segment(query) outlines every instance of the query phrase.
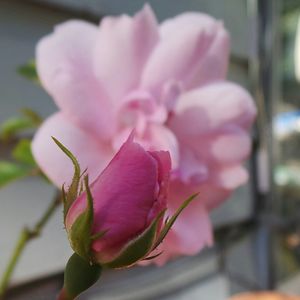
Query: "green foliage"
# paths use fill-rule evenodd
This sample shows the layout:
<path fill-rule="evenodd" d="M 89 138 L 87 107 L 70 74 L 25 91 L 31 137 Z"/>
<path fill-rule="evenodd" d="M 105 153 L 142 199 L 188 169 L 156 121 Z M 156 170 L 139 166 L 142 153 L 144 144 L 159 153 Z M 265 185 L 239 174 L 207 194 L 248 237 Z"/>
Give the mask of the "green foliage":
<path fill-rule="evenodd" d="M 102 268 L 100 265 L 92 264 L 92 265 L 88 262 L 75 253 L 70 257 L 70 258 L 66 266 L 64 276 L 64 291 L 69 299 L 74 299 L 83 292 L 85 291 L 98 281 L 100 277 L 102 272 Z"/>
<path fill-rule="evenodd" d="M 42 124 L 43 120 L 43 119 L 38 113 L 33 110 L 29 108 L 22 108 L 21 111 L 23 115 L 24 116 L 31 121 L 32 125 L 36 125 L 34 126 L 38 127 Z"/>
<path fill-rule="evenodd" d="M 15 117 L 7 120 L 3 123 L 0 126 L 0 137 L 2 141 L 7 141 L 18 133 L 25 130 L 32 128 L 32 124 L 31 121 L 23 117 Z"/>
<path fill-rule="evenodd" d="M 16 144 L 12 150 L 11 154 L 10 161 L 0 161 L 0 188 L 14 181 L 22 178 L 26 176 L 35 175 L 40 175 L 42 174 L 37 166 L 32 154 L 31 149 L 31 140 L 27 139 L 20 139 Z M 17 130 L 22 127 L 14 126 L 3 126 L 7 129 L 1 132 L 5 134 L 1 136 L 6 138 L 12 134 L 12 132 Z M 5 124 L 8 125 L 9 121 Z M 16 124 L 22 124 L 17 122 Z"/>
<path fill-rule="evenodd" d="M 25 64 L 21 65 L 17 70 L 19 74 L 23 77 L 36 83 L 39 83 L 39 80 L 36 68 L 36 65 L 34 60 L 31 60 Z"/>
<path fill-rule="evenodd" d="M 10 183 L 11 182 L 21 178 L 27 175 L 30 173 L 30 169 L 28 167 L 17 164 L 12 162 L 6 161 L 0 161 L 0 187 L 2 187 Z"/>
<path fill-rule="evenodd" d="M 12 153 L 12 157 L 17 161 L 29 166 L 33 166 L 36 167 L 36 164 L 31 151 L 31 141 L 28 139 L 21 139 L 17 144 L 13 150 Z"/>
<path fill-rule="evenodd" d="M 0 139 L 3 143 L 11 139 L 16 137 L 18 134 L 23 132 L 29 129 L 34 129 L 39 127 L 43 120 L 42 119 L 37 113 L 30 109 L 26 108 L 25 108 L 21 110 L 22 114 L 21 116 L 10 118 L 5 121 L 1 124 L 0 125 Z"/>
<path fill-rule="evenodd" d="M 27 139 L 21 139 L 16 145 L 11 154 L 15 161 L 0 161 L 0 188 L 14 181 L 30 175 L 38 174 L 38 168 L 32 155 L 31 150 L 31 141 Z"/>

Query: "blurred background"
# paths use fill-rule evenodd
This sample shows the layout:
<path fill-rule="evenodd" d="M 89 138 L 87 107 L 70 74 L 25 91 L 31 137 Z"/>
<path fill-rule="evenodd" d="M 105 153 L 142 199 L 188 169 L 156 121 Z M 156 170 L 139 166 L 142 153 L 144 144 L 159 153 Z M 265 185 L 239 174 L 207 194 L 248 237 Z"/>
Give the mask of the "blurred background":
<path fill-rule="evenodd" d="M 222 300 L 237 292 L 253 290 L 276 289 L 300 295 L 300 90 L 300 0 L 184 0 L 148 0 L 160 21 L 186 11 L 202 11 L 222 20 L 232 37 L 232 46 L 229 79 L 249 89 L 257 102 L 259 112 L 257 124 L 253 131 L 253 154 L 248 163 L 251 179 L 248 184 L 236 191 L 233 197 L 212 213 L 216 239 L 216 245 L 195 257 L 185 257 L 169 263 L 164 268 L 146 267 L 137 267 L 130 270 L 105 273 L 99 286 L 94 287 L 80 299 L 134 300 L 147 299 L 203 299 Z M 23 78 L 16 72 L 17 68 L 35 56 L 35 45 L 41 37 L 52 31 L 54 25 L 72 18 L 78 18 L 96 22 L 103 16 L 124 13 L 132 14 L 140 9 L 146 0 L 0 0 L 0 122 L 19 113 L 20 108 L 30 107 L 45 117 L 56 110 L 52 100 L 42 89 Z M 63 229 L 61 211 L 50 222 L 41 238 L 33 241 L 27 248 L 14 276 L 14 285 L 6 299 L 53 299 L 61 283 L 64 265 L 71 252 Z M 24 224 L 32 225 L 37 220 L 40 211 L 46 208 L 55 192 L 51 186 L 39 179 L 25 179 L 0 189 L 0 273 L 3 269 L 13 248 L 17 234 Z M 9 145 L 0 145 L 0 159 L 4 159 L 9 151 Z"/>

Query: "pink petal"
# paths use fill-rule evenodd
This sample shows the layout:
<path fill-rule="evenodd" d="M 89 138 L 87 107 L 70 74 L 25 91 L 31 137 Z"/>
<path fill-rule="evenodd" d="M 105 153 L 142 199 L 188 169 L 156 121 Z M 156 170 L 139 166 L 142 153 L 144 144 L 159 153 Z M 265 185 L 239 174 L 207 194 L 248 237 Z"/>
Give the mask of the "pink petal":
<path fill-rule="evenodd" d="M 204 182 L 200 184 L 194 184 L 192 183 L 188 184 L 183 182 L 178 178 L 172 180 L 170 184 L 169 193 L 169 199 L 168 204 L 171 210 L 175 210 L 181 202 L 185 200 L 193 194 L 199 193 L 198 198 L 193 201 L 190 209 L 204 206 L 207 211 L 211 210 L 224 201 L 231 195 L 231 190 L 218 186 L 213 182 Z"/>
<path fill-rule="evenodd" d="M 72 179 L 74 171 L 72 163 L 68 157 L 64 154 L 54 142 L 50 136 L 53 136 L 66 146 L 76 157 L 79 161 L 82 171 L 87 168 L 92 180 L 99 174 L 112 156 L 110 149 L 105 148 L 105 146 L 100 143 L 98 143 L 96 138 L 73 124 L 61 113 L 57 113 L 47 119 L 40 128 L 33 139 L 32 145 L 32 149 L 35 159 L 42 170 L 49 178 L 53 183 L 60 187 L 65 183 L 69 184 Z"/>
<path fill-rule="evenodd" d="M 217 131 L 215 132 L 209 132 L 205 134 L 191 135 L 187 131 L 185 136 L 179 136 L 181 143 L 181 161 L 190 165 L 195 163 L 197 160 L 202 163 L 218 165 L 226 165 L 238 163 L 248 158 L 251 150 L 251 140 L 249 135 L 245 130 L 240 128 L 241 127 L 230 125 L 232 126 L 225 126 Z"/>
<path fill-rule="evenodd" d="M 148 124 L 147 128 L 142 132 L 136 131 L 135 140 L 147 150 L 150 151 L 160 151 L 162 150 L 167 151 L 171 154 L 172 168 L 173 170 L 177 168 L 179 163 L 179 156 L 178 143 L 176 138 L 172 132 L 166 127 L 162 125 L 154 124 Z M 114 149 L 118 149 L 124 142 L 128 136 L 132 129 L 133 128 L 127 128 L 122 131 L 115 138 L 113 143 Z"/>
<path fill-rule="evenodd" d="M 113 108 L 108 97 L 102 88 L 100 83 L 93 74 L 93 52 L 97 37 L 97 27 L 89 23 L 82 21 L 68 21 L 56 27 L 53 33 L 41 39 L 38 44 L 36 50 L 37 66 L 39 77 L 43 85 L 48 92 L 54 99 L 59 108 L 74 122 L 84 128 L 97 134 L 102 139 L 107 139 L 112 135 L 115 129 L 112 121 L 113 115 Z"/>
<path fill-rule="evenodd" d="M 162 125 L 151 124 L 146 132 L 143 138 L 143 142 L 147 149 L 151 151 L 158 151 L 162 150 L 167 151 L 170 153 L 172 162 L 172 168 L 173 170 L 177 168 L 179 163 L 179 159 L 178 144 L 177 140 L 174 134 L 166 127 Z"/>
<path fill-rule="evenodd" d="M 213 245 L 213 240 L 211 222 L 203 201 L 201 193 L 183 212 L 178 218 L 169 233 L 160 247 L 159 251 L 163 251 L 162 255 L 161 255 L 153 261 L 158 265 L 162 265 L 171 258 L 183 255 L 194 255 L 200 252 L 204 247 Z M 167 215 L 173 215 L 176 210 L 188 197 L 192 195 L 192 190 L 190 191 L 179 182 L 173 181 L 170 186 L 168 208 Z"/>
<path fill-rule="evenodd" d="M 145 68 L 142 79 L 142 87 L 149 88 L 155 93 L 159 93 L 163 86 L 175 81 L 183 83 L 185 89 L 191 89 L 212 81 L 223 79 L 226 75 L 227 69 L 229 50 L 229 40 L 228 35 L 221 23 L 206 15 L 197 13 L 186 13 L 162 23 L 160 28 L 161 40 L 152 54 Z"/>
<path fill-rule="evenodd" d="M 93 232 L 98 232 L 104 230 L 109 230 L 103 238 L 93 243 L 93 249 L 97 253 L 99 259 L 108 259 L 113 255 L 126 243 L 131 239 L 142 233 L 152 220 L 149 216 L 150 213 L 153 217 L 153 209 L 161 211 L 165 206 L 165 200 L 160 201 L 157 197 L 157 188 L 159 172 L 159 166 L 164 166 L 160 170 L 168 171 L 166 161 L 157 161 L 161 156 L 159 155 L 155 157 L 146 151 L 138 144 L 133 142 L 131 136 L 115 156 L 106 168 L 94 182 L 91 187 L 92 192 L 94 199 L 94 221 Z M 85 193 L 76 200 L 71 208 L 67 217 L 67 228 L 69 228 L 77 217 L 86 207 Z"/>
<path fill-rule="evenodd" d="M 157 250 L 157 254 L 163 251 L 161 255 L 153 260 L 147 261 L 142 261 L 140 265 L 146 265 L 152 262 L 160 266 L 164 264 L 171 259 L 183 255 L 194 255 L 200 252 L 204 247 L 213 245 L 213 238 L 212 227 L 208 212 L 227 199 L 231 193 L 230 191 L 212 184 L 192 185 L 186 184 L 176 179 L 171 182 L 169 191 L 168 210 L 166 215 L 172 215 L 176 210 L 188 197 L 197 192 L 200 194 L 183 212 L 179 217 L 164 241 Z"/>
<path fill-rule="evenodd" d="M 158 40 L 158 33 L 157 22 L 150 6 L 145 5 L 143 9 L 132 18 L 126 15 L 118 17 L 105 17 L 100 24 L 100 30 L 97 39 L 97 45 L 94 53 L 95 61 L 95 72 L 98 78 L 106 88 L 108 93 L 115 102 L 120 102 L 127 92 L 138 87 L 140 75 L 145 62 Z"/>
<path fill-rule="evenodd" d="M 187 147 L 187 145 L 181 145 L 180 158 L 180 165 L 178 170 L 177 175 L 184 183 L 201 183 L 207 181 L 210 175 L 209 171 L 209 167 L 207 163 L 203 160 L 199 159 L 199 156 L 196 150 L 191 147 Z M 204 147 L 201 149 L 203 150 L 206 148 Z"/>
<path fill-rule="evenodd" d="M 161 212 L 162 207 L 167 207 L 167 203 L 169 188 L 169 183 L 171 167 L 171 160 L 170 153 L 167 151 L 156 151 L 152 152 L 149 152 L 155 159 L 157 161 L 158 171 L 158 178 L 159 192 L 157 196 L 157 200 L 153 207 L 148 216 L 148 224 L 150 224 L 153 219 Z"/>
<path fill-rule="evenodd" d="M 174 225 L 172 230 L 169 236 L 165 240 L 161 250 L 166 250 L 165 256 L 170 248 L 171 255 L 194 255 L 200 252 L 204 247 L 208 246 L 212 246 L 213 242 L 211 223 L 209 216 L 204 207 L 202 208 L 198 207 L 196 210 L 194 206 L 194 208 L 186 211 L 179 217 Z"/>
<path fill-rule="evenodd" d="M 129 127 L 135 127 L 135 131 L 138 133 L 142 133 L 145 129 L 148 122 L 162 124 L 166 122 L 168 114 L 166 109 L 164 105 L 158 103 L 149 92 L 136 90 L 129 93 L 123 100 L 123 102 L 119 109 L 118 114 L 118 120 L 120 128 Z"/>
<path fill-rule="evenodd" d="M 205 208 L 209 211 L 210 211 L 218 206 L 228 199 L 232 193 L 232 190 L 221 186 L 218 184 L 213 183 L 215 182 L 208 182 L 198 185 L 193 186 L 189 186 L 189 189 L 191 189 L 196 192 L 196 191 L 199 192 L 201 203 L 202 201 L 205 206 Z"/>
<path fill-rule="evenodd" d="M 217 161 L 217 162 L 225 164 L 229 164 L 239 162 L 245 160 L 250 155 L 251 147 L 251 142 L 250 135 L 244 130 L 237 127 L 227 128 L 225 127 L 224 129 L 219 131 L 212 139 L 210 143 L 208 141 L 207 147 L 209 148 L 211 157 Z M 197 146 L 200 147 L 200 145 Z"/>
<path fill-rule="evenodd" d="M 233 166 L 222 168 L 217 175 L 215 179 L 217 185 L 222 187 L 226 189 L 233 190 L 247 182 L 249 176 L 247 170 L 243 167 L 239 165 L 235 165 L 237 166 Z"/>
<path fill-rule="evenodd" d="M 224 82 L 220 82 L 183 94 L 180 98 L 175 108 L 173 116 L 169 122 L 170 129 L 175 133 L 180 145 L 180 158 L 179 175 L 182 180 L 187 183 L 199 184 L 212 184 L 228 190 L 231 190 L 244 183 L 247 177 L 246 172 L 243 168 L 238 166 L 250 155 L 251 146 L 251 142 L 248 130 L 254 119 L 256 111 L 253 101 L 249 94 L 243 89 L 235 84 Z M 225 173 L 229 174 L 226 180 Z M 237 172 L 241 176 L 235 176 Z"/>
<path fill-rule="evenodd" d="M 218 199 L 218 195 L 219 189 L 229 192 L 247 182 L 248 178 L 248 171 L 240 164 L 246 159 L 249 154 L 250 149 L 249 138 L 245 136 L 229 138 L 232 142 L 232 145 L 228 146 L 228 149 L 221 147 L 222 143 L 218 146 L 218 141 L 223 139 L 227 140 L 228 136 L 220 134 L 219 138 L 212 136 L 204 136 L 182 144 L 180 154 L 181 159 L 177 175 L 184 183 L 192 185 L 202 189 L 205 187 L 205 193 L 207 193 L 207 189 L 211 189 L 211 197 L 215 192 Z M 214 140 L 219 148 L 214 153 Z M 220 202 L 217 198 L 217 204 Z M 225 192 L 225 199 L 227 197 Z"/>
<path fill-rule="evenodd" d="M 197 136 L 200 134 L 206 134 L 211 131 L 215 131 L 222 126 L 231 124 L 248 129 L 253 122 L 256 115 L 256 108 L 253 99 L 245 89 L 233 83 L 227 82 L 218 82 L 183 94 L 178 101 L 175 110 L 175 115 L 170 122 L 170 127 L 178 134 L 183 136 L 187 134 L 191 136 Z"/>

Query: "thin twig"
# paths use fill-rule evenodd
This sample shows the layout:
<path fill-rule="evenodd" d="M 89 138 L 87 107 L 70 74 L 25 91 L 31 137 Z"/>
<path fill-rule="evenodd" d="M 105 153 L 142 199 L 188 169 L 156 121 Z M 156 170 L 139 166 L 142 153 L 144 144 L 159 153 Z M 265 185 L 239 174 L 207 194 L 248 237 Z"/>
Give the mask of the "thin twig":
<path fill-rule="evenodd" d="M 5 293 L 7 289 L 16 266 L 26 246 L 32 239 L 36 238 L 41 235 L 43 229 L 56 210 L 59 206 L 61 202 L 61 193 L 57 192 L 56 196 L 54 198 L 51 202 L 42 216 L 38 221 L 32 228 L 24 227 L 20 233 L 19 237 L 16 244 L 11 257 L 0 281 L 0 299 L 3 299 Z"/>

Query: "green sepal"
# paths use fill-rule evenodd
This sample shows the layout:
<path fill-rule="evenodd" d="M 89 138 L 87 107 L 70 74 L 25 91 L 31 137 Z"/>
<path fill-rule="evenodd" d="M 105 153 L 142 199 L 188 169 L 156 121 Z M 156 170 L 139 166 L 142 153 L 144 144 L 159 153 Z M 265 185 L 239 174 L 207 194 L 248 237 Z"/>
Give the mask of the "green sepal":
<path fill-rule="evenodd" d="M 95 234 L 94 234 L 91 236 L 91 240 L 98 240 L 102 238 L 109 230 L 104 230 L 99 232 Z"/>
<path fill-rule="evenodd" d="M 89 190 L 88 176 L 84 176 L 84 180 L 86 192 L 87 206 L 85 211 L 80 215 L 76 219 L 72 225 L 70 230 L 68 234 L 71 246 L 76 253 L 84 259 L 88 261 L 92 261 L 91 253 L 92 233 L 92 228 L 94 216 L 93 205 L 93 200 L 90 189 Z"/>
<path fill-rule="evenodd" d="M 159 253 L 155 255 L 149 256 L 143 259 L 143 261 L 147 261 L 152 260 L 160 256 L 163 252 L 162 250 L 160 253 L 159 251 Z"/>
<path fill-rule="evenodd" d="M 35 60 L 31 60 L 26 63 L 20 66 L 17 70 L 19 74 L 23 77 L 36 83 L 39 83 L 39 80 L 36 68 Z"/>
<path fill-rule="evenodd" d="M 54 137 L 52 137 L 52 138 L 59 148 L 69 157 L 73 164 L 74 168 L 74 173 L 71 184 L 68 189 L 69 190 L 65 193 L 64 210 L 64 221 L 66 218 L 66 214 L 67 216 L 68 211 L 72 204 L 78 196 L 79 194 L 79 190 L 81 174 L 80 166 L 75 156 L 60 142 Z"/>
<path fill-rule="evenodd" d="M 148 255 L 149 255 L 152 250 L 154 244 L 157 237 L 157 231 L 165 212 L 164 210 L 153 220 L 151 224 L 143 233 L 133 240 L 129 242 L 117 257 L 113 260 L 109 262 L 103 264 L 104 267 L 111 268 L 123 268 L 128 267 L 134 264 Z"/>
<path fill-rule="evenodd" d="M 75 253 L 70 257 L 67 263 L 64 274 L 64 284 L 63 291 L 67 299 L 74 299 L 93 285 L 98 281 L 101 275 L 102 271 L 102 267 L 97 264 L 91 264 L 85 260 Z"/>
<path fill-rule="evenodd" d="M 28 139 L 21 139 L 17 144 L 13 150 L 12 152 L 12 156 L 15 160 L 25 164 L 26 165 L 30 166 L 35 167 L 37 166 L 35 162 L 34 158 L 32 154 L 31 147 L 31 141 Z"/>
<path fill-rule="evenodd" d="M 26 166 L 25 166 L 15 163 L 7 161 L 0 161 L 0 187 L 2 187 L 16 180 L 24 177 L 30 174 L 31 169 Z"/>
<path fill-rule="evenodd" d="M 61 189 L 62 193 L 63 210 L 64 220 L 64 224 L 65 222 L 65 221 L 67 213 L 66 209 L 67 207 L 67 196 L 66 196 L 67 194 L 65 188 L 65 184 L 63 184 Z"/>
<path fill-rule="evenodd" d="M 159 236 L 152 250 L 153 250 L 159 246 L 166 236 L 175 222 L 178 217 L 185 208 L 200 194 L 198 193 L 191 195 L 187 200 L 185 200 L 172 217 L 168 217 L 162 230 L 161 231 Z"/>

